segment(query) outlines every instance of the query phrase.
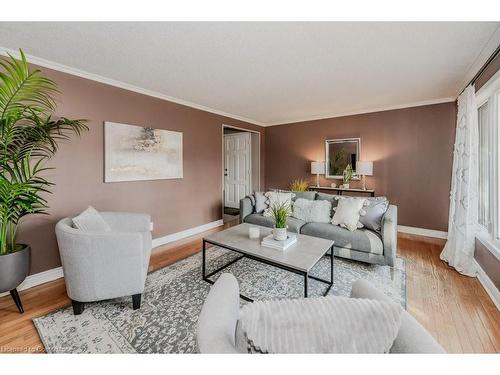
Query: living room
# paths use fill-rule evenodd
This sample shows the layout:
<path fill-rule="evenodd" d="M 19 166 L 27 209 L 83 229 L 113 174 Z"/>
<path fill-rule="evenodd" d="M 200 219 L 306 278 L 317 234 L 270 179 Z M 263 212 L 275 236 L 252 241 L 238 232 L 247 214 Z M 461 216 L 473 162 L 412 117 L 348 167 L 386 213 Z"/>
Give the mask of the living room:
<path fill-rule="evenodd" d="M 138 22 L 127 16 L 122 22 L 52 22 L 5 20 L 0 21 L 0 117 L 2 141 L 2 167 L 0 185 L 0 353 L 104 354 L 338 353 L 440 353 L 492 353 L 497 365 L 500 348 L 500 203 L 499 164 L 500 23 L 489 15 L 482 19 L 448 22 L 269 22 L 193 22 Z M 73 19 L 61 13 L 60 21 Z"/>

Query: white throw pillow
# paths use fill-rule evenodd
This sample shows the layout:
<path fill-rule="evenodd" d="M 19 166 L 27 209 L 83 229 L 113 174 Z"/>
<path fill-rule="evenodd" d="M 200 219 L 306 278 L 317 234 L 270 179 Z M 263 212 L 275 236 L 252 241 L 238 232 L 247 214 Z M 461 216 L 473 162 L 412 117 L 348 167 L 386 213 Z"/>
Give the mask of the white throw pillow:
<path fill-rule="evenodd" d="M 268 208 L 264 209 L 263 216 L 268 217 L 273 217 L 272 209 L 275 205 L 279 205 L 284 203 L 288 205 L 289 209 L 289 217 L 292 213 L 292 199 L 296 194 L 288 192 L 268 191 L 265 195 L 268 199 Z"/>
<path fill-rule="evenodd" d="M 351 231 L 357 230 L 358 226 L 359 219 L 366 201 L 366 198 L 351 197 L 347 198 L 343 198 L 339 200 L 334 214 L 331 223 L 346 228 Z"/>
<path fill-rule="evenodd" d="M 80 230 L 87 231 L 104 232 L 108 232 L 112 230 L 102 217 L 97 210 L 90 206 L 80 214 L 72 219 L 74 227 Z"/>
<path fill-rule="evenodd" d="M 293 209 L 293 217 L 308 222 L 325 223 L 329 223 L 331 219 L 330 212 L 331 214 L 331 202 L 324 200 L 312 200 L 300 198 L 294 202 Z"/>

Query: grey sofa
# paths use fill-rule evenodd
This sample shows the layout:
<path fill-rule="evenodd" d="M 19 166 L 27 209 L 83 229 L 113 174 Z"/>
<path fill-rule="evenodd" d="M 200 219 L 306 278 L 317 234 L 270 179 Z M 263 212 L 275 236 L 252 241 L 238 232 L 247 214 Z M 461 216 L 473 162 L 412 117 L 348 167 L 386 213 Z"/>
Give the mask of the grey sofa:
<path fill-rule="evenodd" d="M 397 241 L 397 206 L 390 204 L 382 220 L 381 229 L 380 233 L 365 228 L 351 231 L 341 227 L 327 223 L 308 223 L 293 217 L 289 217 L 288 224 L 288 229 L 293 232 L 334 240 L 335 242 L 334 253 L 336 256 L 374 264 L 380 264 L 393 266 L 396 257 Z M 270 217 L 266 217 L 259 213 L 255 213 L 255 208 L 251 197 L 245 197 L 240 202 L 240 223 L 244 222 L 267 227 L 273 227 L 274 223 L 274 219 Z M 296 198 L 328 200 L 335 204 L 334 195 L 319 193 L 311 191 L 309 192 L 295 192 Z"/>
<path fill-rule="evenodd" d="M 132 296 L 133 309 L 139 308 L 147 274 L 152 245 L 152 239 L 150 231 L 150 216 L 146 214 L 107 212 L 99 212 L 103 218 L 111 228 L 111 232 L 97 232 L 83 231 L 73 227 L 71 218 L 64 218 L 57 223 L 55 230 L 60 253 L 67 293 L 72 302 L 75 315 L 81 314 L 84 309 L 84 303 L 127 296 Z"/>
<path fill-rule="evenodd" d="M 226 273 L 221 275 L 217 281 L 212 287 L 204 303 L 198 322 L 197 340 L 200 353 L 246 353 L 246 344 L 244 335 L 238 327 L 239 309 L 240 309 L 239 288 L 236 278 L 232 275 Z M 389 353 L 445 353 L 444 348 L 410 315 L 404 310 L 400 329 Z M 363 280 L 359 280 L 352 284 L 351 298 L 365 298 L 390 301 L 388 297 L 374 288 L 367 282 Z"/>

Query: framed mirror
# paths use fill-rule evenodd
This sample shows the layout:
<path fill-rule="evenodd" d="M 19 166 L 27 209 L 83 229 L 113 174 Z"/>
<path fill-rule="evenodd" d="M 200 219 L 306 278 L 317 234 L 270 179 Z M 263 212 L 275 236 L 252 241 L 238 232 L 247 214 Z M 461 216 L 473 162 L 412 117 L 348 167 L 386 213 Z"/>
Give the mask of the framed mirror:
<path fill-rule="evenodd" d="M 341 179 L 343 178 L 343 171 L 349 163 L 356 172 L 356 164 L 359 159 L 360 153 L 360 138 L 347 138 L 343 139 L 333 139 L 325 141 L 326 155 L 325 162 L 326 160 L 326 171 L 325 176 L 326 178 Z M 353 179 L 359 179 L 356 175 Z"/>

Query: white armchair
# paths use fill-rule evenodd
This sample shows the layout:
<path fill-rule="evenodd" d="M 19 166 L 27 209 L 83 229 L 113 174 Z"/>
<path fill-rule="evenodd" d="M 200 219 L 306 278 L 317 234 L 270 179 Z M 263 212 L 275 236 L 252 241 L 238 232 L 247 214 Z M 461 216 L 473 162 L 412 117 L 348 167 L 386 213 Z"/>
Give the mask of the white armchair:
<path fill-rule="evenodd" d="M 84 302 L 91 302 L 127 296 L 132 296 L 134 310 L 139 308 L 147 274 L 152 245 L 152 239 L 150 231 L 150 216 L 145 214 L 106 212 L 100 212 L 103 218 L 111 228 L 111 232 L 101 232 L 83 231 L 73 227 L 71 218 L 65 218 L 59 221 L 56 226 L 56 233 L 68 296 L 72 301 L 74 314 L 79 315 L 84 311 Z"/>

